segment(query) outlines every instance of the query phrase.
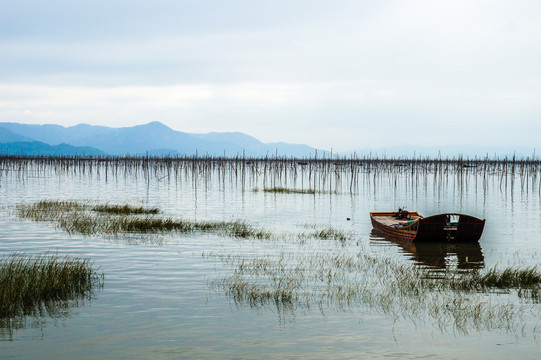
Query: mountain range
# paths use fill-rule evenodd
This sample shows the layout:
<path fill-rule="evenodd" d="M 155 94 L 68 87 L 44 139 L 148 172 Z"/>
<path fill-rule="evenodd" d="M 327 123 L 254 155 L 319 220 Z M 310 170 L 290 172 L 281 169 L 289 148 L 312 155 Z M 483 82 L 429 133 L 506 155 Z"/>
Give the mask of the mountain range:
<path fill-rule="evenodd" d="M 92 155 L 96 156 L 115 155 L 185 155 L 238 156 L 258 156 L 273 155 L 300 157 L 314 156 L 316 149 L 306 145 L 282 143 L 264 143 L 255 138 L 240 132 L 194 134 L 176 131 L 159 122 L 155 121 L 147 124 L 128 127 L 116 128 L 84 124 L 68 127 L 52 124 L 36 125 L 6 122 L 0 122 L 0 153 L 28 155 Z M 326 152 L 317 150 L 320 155 Z"/>
<path fill-rule="evenodd" d="M 279 142 L 275 143 L 264 143 L 253 137 L 240 132 L 233 132 L 197 134 L 176 131 L 159 122 L 151 122 L 147 124 L 128 127 L 116 128 L 84 124 L 68 127 L 53 124 L 35 125 L 7 122 L 0 122 L 0 154 L 23 155 L 88 155 L 96 156 L 119 155 L 182 156 L 203 155 L 232 157 L 237 156 L 259 157 L 268 156 L 309 157 L 315 155 L 328 157 L 330 153 L 305 145 Z M 433 146 L 394 145 L 375 148 L 366 148 L 340 154 L 344 156 L 366 156 L 384 158 L 411 158 L 415 157 L 450 158 L 461 156 L 467 158 L 504 158 L 537 158 L 536 149 L 522 145 L 510 146 L 449 145 Z"/>

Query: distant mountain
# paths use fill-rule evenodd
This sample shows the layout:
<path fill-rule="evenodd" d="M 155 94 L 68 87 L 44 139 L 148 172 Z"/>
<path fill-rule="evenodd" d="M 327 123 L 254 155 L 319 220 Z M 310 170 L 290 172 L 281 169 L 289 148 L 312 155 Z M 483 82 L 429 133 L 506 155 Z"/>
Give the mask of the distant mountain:
<path fill-rule="evenodd" d="M 225 132 L 223 133 L 213 132 L 205 134 L 191 134 L 195 137 L 207 141 L 214 141 L 227 143 L 233 145 L 237 147 L 254 149 L 266 146 L 265 144 L 255 138 L 240 132 Z"/>
<path fill-rule="evenodd" d="M 84 124 L 68 127 L 56 125 L 31 125 L 15 123 L 0 123 L 0 126 L 9 132 L 9 139 L 17 135 L 26 139 L 31 139 L 51 145 L 67 144 L 79 147 L 92 147 L 112 155 L 146 155 L 198 155 L 229 156 L 243 155 L 250 156 L 259 156 L 272 155 L 304 157 L 313 155 L 317 149 L 304 145 L 277 143 L 266 144 L 248 135 L 238 132 L 223 133 L 191 134 L 174 130 L 159 122 L 152 122 L 147 124 L 130 127 L 114 128 Z M 318 154 L 325 153 L 319 149 Z M 10 141 L 0 141 L 5 143 Z"/>
<path fill-rule="evenodd" d="M 5 155 L 18 155 L 33 156 L 37 155 L 46 156 L 58 156 L 62 155 L 67 156 L 81 155 L 92 156 L 104 156 L 106 153 L 91 147 L 77 147 L 66 144 L 53 145 L 49 145 L 42 142 L 34 141 L 29 142 L 22 142 L 0 143 L 0 154 Z"/>
<path fill-rule="evenodd" d="M 3 127 L 0 127 L 0 143 L 6 143 L 19 142 L 32 141 L 34 140 L 30 138 L 25 136 L 20 135 L 7 129 Z"/>
<path fill-rule="evenodd" d="M 52 145 L 57 145 L 63 143 L 68 143 L 70 144 L 75 141 L 95 135 L 99 135 L 104 134 L 113 130 L 112 128 L 101 126 L 94 126 L 86 124 L 81 124 L 70 127 L 65 127 L 58 125 L 51 124 L 39 125 L 29 124 L 9 123 L 0 123 L 0 126 L 14 133 L 21 135 Z"/>

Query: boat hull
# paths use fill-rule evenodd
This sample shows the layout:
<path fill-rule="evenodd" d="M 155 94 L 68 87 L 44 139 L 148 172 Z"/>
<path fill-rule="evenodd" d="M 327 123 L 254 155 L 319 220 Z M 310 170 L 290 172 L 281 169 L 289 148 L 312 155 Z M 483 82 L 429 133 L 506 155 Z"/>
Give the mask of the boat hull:
<path fill-rule="evenodd" d="M 374 228 L 382 233 L 387 237 L 400 240 L 406 240 L 415 242 L 432 241 L 446 241 L 453 240 L 459 242 L 467 242 L 478 241 L 481 236 L 484 229 L 485 221 L 468 215 L 451 213 L 440 214 L 428 217 L 423 217 L 414 211 L 409 214 L 414 217 L 415 221 L 401 223 L 386 219 L 393 219 L 394 212 L 372 212 L 370 215 L 372 224 Z M 449 220 L 450 216 L 455 216 L 459 219 L 457 224 L 449 224 Z"/>

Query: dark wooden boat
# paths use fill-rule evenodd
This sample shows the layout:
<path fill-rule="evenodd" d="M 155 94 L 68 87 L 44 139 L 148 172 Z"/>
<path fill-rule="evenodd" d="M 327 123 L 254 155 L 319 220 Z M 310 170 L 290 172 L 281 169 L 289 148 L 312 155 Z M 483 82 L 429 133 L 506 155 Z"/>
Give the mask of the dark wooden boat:
<path fill-rule="evenodd" d="M 372 224 L 375 229 L 381 232 L 386 236 L 396 239 L 416 242 L 427 241 L 438 241 L 453 240 L 459 242 L 463 242 L 478 241 L 482 234 L 485 225 L 485 221 L 469 215 L 454 213 L 447 213 L 424 217 L 417 212 L 412 212 L 401 211 L 397 212 L 371 212 L 370 215 Z"/>

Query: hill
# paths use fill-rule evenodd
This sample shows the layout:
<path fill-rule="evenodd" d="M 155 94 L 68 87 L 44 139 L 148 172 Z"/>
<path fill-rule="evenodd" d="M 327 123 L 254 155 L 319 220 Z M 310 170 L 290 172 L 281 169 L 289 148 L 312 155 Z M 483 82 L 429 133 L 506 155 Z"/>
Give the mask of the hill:
<path fill-rule="evenodd" d="M 111 155 L 192 155 L 196 154 L 218 156 L 234 156 L 238 155 L 255 156 L 275 155 L 286 156 L 304 157 L 313 155 L 316 149 L 306 145 L 279 143 L 264 143 L 251 136 L 238 132 L 198 134 L 192 134 L 174 130 L 159 122 L 155 121 L 147 124 L 130 127 L 115 128 L 82 124 L 70 127 L 50 124 L 44 125 L 34 125 L 15 123 L 0 123 L 0 127 L 4 129 L 5 139 L 10 141 L 0 141 L 0 143 L 9 143 L 15 141 L 38 141 L 53 146 L 67 144 L 77 147 L 91 147 Z M 325 153 L 319 149 L 318 154 Z"/>
<path fill-rule="evenodd" d="M 18 142 L 4 143 L 0 144 L 0 154 L 5 155 L 18 155 L 33 156 L 37 155 L 44 156 L 73 156 L 77 155 L 82 156 L 82 155 L 89 156 L 102 156 L 106 155 L 104 152 L 91 147 L 77 147 L 66 144 L 51 145 L 36 141 L 31 141 L 29 142 Z"/>

